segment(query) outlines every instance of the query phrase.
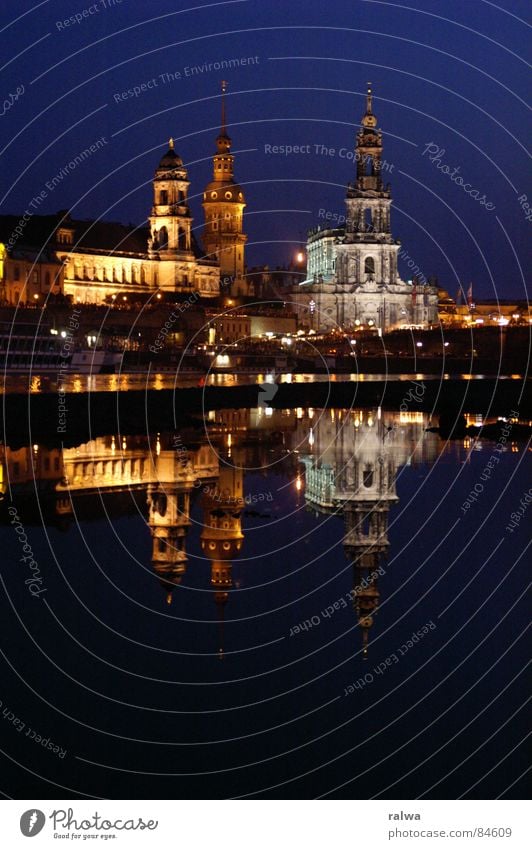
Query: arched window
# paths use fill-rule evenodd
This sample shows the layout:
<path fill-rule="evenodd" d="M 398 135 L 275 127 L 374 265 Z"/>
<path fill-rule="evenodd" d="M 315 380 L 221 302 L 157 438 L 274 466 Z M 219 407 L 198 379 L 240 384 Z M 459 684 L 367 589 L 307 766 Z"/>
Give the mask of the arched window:
<path fill-rule="evenodd" d="M 369 465 L 364 468 L 363 474 L 363 484 L 365 488 L 370 488 L 373 484 L 373 468 Z"/>
<path fill-rule="evenodd" d="M 159 201 L 160 205 L 167 205 L 168 203 L 168 191 L 166 190 L 161 190 L 159 196 Z"/>
<path fill-rule="evenodd" d="M 375 262 L 373 257 L 369 256 L 365 259 L 364 271 L 365 269 L 365 274 L 371 275 L 375 275 Z"/>
<path fill-rule="evenodd" d="M 158 235 L 159 249 L 166 249 L 168 246 L 168 233 L 167 228 L 164 226 L 159 229 Z"/>
<path fill-rule="evenodd" d="M 179 227 L 178 236 L 178 246 L 180 250 L 185 250 L 186 248 L 186 233 L 184 229 L 180 228 Z"/>

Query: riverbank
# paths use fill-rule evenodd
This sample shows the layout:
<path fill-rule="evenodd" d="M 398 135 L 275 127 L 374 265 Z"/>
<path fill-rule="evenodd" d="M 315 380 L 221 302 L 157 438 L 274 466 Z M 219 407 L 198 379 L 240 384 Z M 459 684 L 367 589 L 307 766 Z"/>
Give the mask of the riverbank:
<path fill-rule="evenodd" d="M 113 392 L 23 394 L 11 394 L 2 396 L 2 411 L 4 426 L 4 441 L 10 445 L 44 441 L 74 445 L 84 438 L 113 433 L 129 433 L 171 431 L 190 419 L 210 410 L 261 407 L 284 408 L 304 407 L 371 408 L 381 407 L 399 411 L 456 414 L 466 411 L 490 415 L 531 417 L 532 411 L 528 382 L 523 380 L 498 380 L 494 378 L 483 379 L 421 380 L 354 382 L 350 381 L 291 384 L 255 384 L 232 387 L 213 387 Z"/>

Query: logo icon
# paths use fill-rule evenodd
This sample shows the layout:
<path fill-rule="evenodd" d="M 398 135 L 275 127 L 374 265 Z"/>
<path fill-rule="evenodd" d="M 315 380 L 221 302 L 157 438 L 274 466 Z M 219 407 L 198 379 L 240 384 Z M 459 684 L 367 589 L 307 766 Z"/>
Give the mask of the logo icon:
<path fill-rule="evenodd" d="M 258 407 L 267 408 L 270 406 L 269 402 L 271 402 L 277 393 L 279 388 L 277 384 L 273 382 L 266 383 L 258 383 L 259 388 Z"/>
<path fill-rule="evenodd" d="M 31 809 L 22 814 L 20 821 L 20 828 L 23 835 L 27 837 L 33 837 L 40 833 L 45 824 L 46 818 L 44 813 L 37 809 Z"/>

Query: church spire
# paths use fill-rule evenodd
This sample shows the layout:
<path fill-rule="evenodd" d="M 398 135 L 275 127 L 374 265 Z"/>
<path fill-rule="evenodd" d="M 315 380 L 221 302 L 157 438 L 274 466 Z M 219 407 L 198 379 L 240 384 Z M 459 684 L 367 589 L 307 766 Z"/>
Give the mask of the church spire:
<path fill-rule="evenodd" d="M 371 115 L 372 111 L 372 83 L 368 81 L 367 98 L 366 113 Z"/>
<path fill-rule="evenodd" d="M 221 107 L 222 114 L 221 121 L 221 135 L 227 135 L 226 118 L 226 107 L 225 94 L 227 87 L 227 81 L 222 80 L 221 85 L 222 96 Z"/>
<path fill-rule="evenodd" d="M 226 100 L 226 92 L 228 84 L 226 80 L 222 80 L 221 85 L 221 129 L 216 141 L 217 142 L 218 152 L 226 154 L 230 152 L 231 144 L 231 139 L 228 134 L 227 129 Z"/>

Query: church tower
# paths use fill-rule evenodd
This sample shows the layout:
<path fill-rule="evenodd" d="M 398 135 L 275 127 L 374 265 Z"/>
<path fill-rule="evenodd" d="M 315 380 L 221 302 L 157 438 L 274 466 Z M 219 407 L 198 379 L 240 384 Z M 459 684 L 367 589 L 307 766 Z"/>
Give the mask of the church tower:
<path fill-rule="evenodd" d="M 203 198 L 205 225 L 203 236 L 203 242 L 207 258 L 217 260 L 220 265 L 220 277 L 222 293 L 234 295 L 245 295 L 250 292 L 245 277 L 244 251 L 247 237 L 243 232 L 243 212 L 246 205 L 242 189 L 234 180 L 234 157 L 231 153 L 231 140 L 227 132 L 225 95 L 227 83 L 222 81 L 222 115 L 220 132 L 216 140 L 217 152 L 213 158 L 213 179 L 206 187 Z"/>
<path fill-rule="evenodd" d="M 307 244 L 307 280 L 299 289 L 299 296 L 313 301 L 313 326 L 324 333 L 338 328 L 351 332 L 357 329 L 376 329 L 380 334 L 403 327 L 426 326 L 437 321 L 437 290 L 424 279 L 418 300 L 411 282 L 402 281 L 397 270 L 401 243 L 393 237 L 391 227 L 391 186 L 384 181 L 385 172 L 391 173 L 395 166 L 384 159 L 382 135 L 373 108 L 372 83 L 368 83 L 365 112 L 356 135 L 353 157 L 356 164 L 355 180 L 347 185 L 345 226 L 324 229 L 320 226 L 310 232 Z M 410 260 L 409 267 L 420 269 Z"/>
<path fill-rule="evenodd" d="M 160 161 L 155 173 L 153 182 L 154 200 L 149 223 L 151 236 L 147 247 L 151 258 L 158 256 L 162 259 L 194 259 L 191 233 L 192 219 L 187 199 L 189 187 L 188 174 L 179 155 L 175 152 L 173 139 L 170 139 L 168 150 Z"/>
<path fill-rule="evenodd" d="M 390 184 L 384 184 L 382 175 L 383 163 L 382 133 L 377 127 L 377 119 L 373 112 L 371 83 L 367 86 L 366 111 L 361 121 L 361 128 L 357 133 L 354 157 L 356 164 L 356 180 L 347 186 L 345 236 L 337 247 L 336 266 L 336 275 L 339 285 L 360 286 L 368 294 L 380 296 L 386 287 L 395 286 L 398 281 L 397 258 L 399 243 L 391 236 L 391 206 L 392 202 Z M 376 325 L 385 329 L 383 316 L 378 316 L 378 308 L 373 318 Z"/>
<path fill-rule="evenodd" d="M 309 454 L 300 456 L 305 468 L 305 498 L 317 511 L 344 516 L 343 549 L 353 568 L 354 587 L 351 593 L 353 606 L 362 635 L 363 658 L 367 658 L 369 637 L 380 598 L 378 579 L 384 573 L 383 564 L 389 547 L 388 522 L 390 507 L 398 502 L 395 481 L 398 464 L 405 459 L 405 444 L 402 439 L 395 441 L 390 437 L 391 430 L 384 422 L 381 411 L 331 411 L 331 417 L 323 415 L 316 424 L 309 439 Z"/>
<path fill-rule="evenodd" d="M 224 609 L 229 597 L 229 590 L 233 587 L 232 570 L 232 560 L 239 555 L 244 537 L 241 526 L 241 513 L 244 502 L 243 493 L 243 469 L 231 466 L 221 465 L 218 481 L 204 492 L 203 501 L 203 529 L 201 533 L 201 547 L 204 554 L 211 562 L 211 586 L 214 591 L 214 600 L 217 607 L 220 626 L 220 637 L 219 656 L 223 659 L 223 631 Z"/>

